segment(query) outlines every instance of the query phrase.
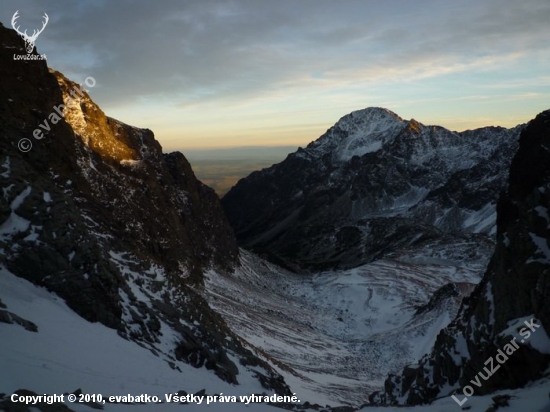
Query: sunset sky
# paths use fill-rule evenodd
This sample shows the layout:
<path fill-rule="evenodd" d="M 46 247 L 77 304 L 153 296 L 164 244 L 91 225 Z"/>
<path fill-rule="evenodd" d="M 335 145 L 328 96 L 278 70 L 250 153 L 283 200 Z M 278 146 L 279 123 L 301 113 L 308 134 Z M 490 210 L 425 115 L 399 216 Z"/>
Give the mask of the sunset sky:
<path fill-rule="evenodd" d="M 107 114 L 132 125 L 152 129 L 165 150 L 243 146 L 305 145 L 318 137 L 346 113 L 370 106 L 386 107 L 406 119 L 414 118 L 425 124 L 438 124 L 454 130 L 462 130 L 488 125 L 512 126 L 529 120 L 542 110 L 550 108 L 550 2 L 546 0 L 453 0 L 326 1 L 322 0 L 148 1 L 69 1 L 63 0 L 39 1 L 1 0 L 0 21 L 10 28 L 13 13 L 19 10 L 21 28 L 30 31 L 41 26 L 41 17 L 45 11 L 49 16 L 49 23 L 36 42 L 38 52 L 47 54 L 48 64 L 79 83 L 91 75 L 98 83 L 89 93 Z"/>

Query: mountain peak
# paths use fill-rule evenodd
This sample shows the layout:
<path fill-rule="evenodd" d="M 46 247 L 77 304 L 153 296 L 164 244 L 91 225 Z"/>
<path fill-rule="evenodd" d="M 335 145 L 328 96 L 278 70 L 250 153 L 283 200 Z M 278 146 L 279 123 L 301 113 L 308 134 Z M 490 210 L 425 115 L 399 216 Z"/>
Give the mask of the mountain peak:
<path fill-rule="evenodd" d="M 352 115 L 370 115 L 387 116 L 392 117 L 400 121 L 405 120 L 391 110 L 383 107 L 371 106 L 366 108 L 357 110 L 350 113 Z"/>
<path fill-rule="evenodd" d="M 279 164 L 242 180 L 223 197 L 222 203 L 242 245 L 256 251 L 276 255 L 276 261 L 289 262 L 305 268 L 348 267 L 365 263 L 382 253 L 391 242 L 383 240 L 386 232 L 391 239 L 397 232 L 411 241 L 422 236 L 439 236 L 437 231 L 491 234 L 495 229 L 495 206 L 498 194 L 504 187 L 511 158 L 516 149 L 520 129 L 478 130 L 462 135 L 440 127 L 427 127 L 413 119 L 408 122 L 386 108 L 372 107 L 353 112 L 343 117 L 321 137 Z"/>
<path fill-rule="evenodd" d="M 331 152 L 335 161 L 346 161 L 355 156 L 362 156 L 368 153 L 380 150 L 385 143 L 406 125 L 406 121 L 393 112 L 387 109 L 379 107 L 370 107 L 352 112 L 340 118 L 338 122 L 317 140 L 309 144 L 306 148 L 316 156 Z"/>
<path fill-rule="evenodd" d="M 412 119 L 408 122 L 407 126 L 408 130 L 414 133 L 420 133 L 421 129 L 423 125 L 419 122 L 414 119 Z"/>
<path fill-rule="evenodd" d="M 395 113 L 388 109 L 380 107 L 367 107 L 367 108 L 351 112 L 347 115 L 343 116 L 335 125 L 345 130 L 350 126 L 355 125 L 359 126 L 365 124 L 376 124 L 380 125 L 393 124 L 401 124 L 405 123 L 405 120 Z"/>

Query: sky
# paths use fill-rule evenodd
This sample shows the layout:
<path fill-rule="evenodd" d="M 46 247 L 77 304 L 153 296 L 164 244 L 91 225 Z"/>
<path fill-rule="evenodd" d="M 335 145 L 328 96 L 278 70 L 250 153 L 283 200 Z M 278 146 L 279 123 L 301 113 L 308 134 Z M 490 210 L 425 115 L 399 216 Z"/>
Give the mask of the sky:
<path fill-rule="evenodd" d="M 36 41 L 37 52 L 46 54 L 48 65 L 79 83 L 91 75 L 97 84 L 88 91 L 106 114 L 134 126 L 152 129 L 165 150 L 251 146 L 304 146 L 320 136 L 341 117 L 350 112 L 371 106 L 386 107 L 406 119 L 413 118 L 425 124 L 436 124 L 458 131 L 490 125 L 513 126 L 527 121 L 550 106 L 550 6 L 549 0 L 345 0 L 341 1 L 309 0 L 162 0 L 158 1 L 132 0 L 1 0 L 0 21 L 8 28 L 17 9 L 21 30 L 40 28 L 43 12 L 49 15 L 49 22 Z"/>

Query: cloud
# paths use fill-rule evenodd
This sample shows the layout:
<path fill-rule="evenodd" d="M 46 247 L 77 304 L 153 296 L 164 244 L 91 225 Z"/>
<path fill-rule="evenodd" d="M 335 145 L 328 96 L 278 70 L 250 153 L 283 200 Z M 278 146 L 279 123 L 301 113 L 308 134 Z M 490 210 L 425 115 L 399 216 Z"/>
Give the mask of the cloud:
<path fill-rule="evenodd" d="M 546 0 L 463 0 L 456 2 L 433 0 L 393 0 L 385 2 L 373 1 L 283 0 L 276 2 L 265 0 L 165 0 L 161 2 L 125 0 L 38 1 L 3 0 L 0 18 L 7 27 L 14 11 L 20 9 L 21 22 L 28 25 L 39 24 L 42 13 L 47 12 L 51 18 L 48 26 L 37 41 L 39 51 L 48 55 L 48 64 L 77 81 L 92 75 L 98 82 L 92 93 L 99 104 L 114 109 L 140 105 L 145 107 L 162 105 L 176 111 L 213 103 L 242 106 L 285 101 L 291 96 L 298 100 L 326 98 L 325 106 L 332 94 L 333 101 L 360 101 L 360 95 L 380 96 L 384 86 L 392 96 L 385 100 L 399 100 L 398 88 L 406 89 L 414 82 L 468 75 L 475 90 L 488 82 L 478 77 L 488 72 L 495 74 L 491 80 L 497 84 L 520 83 L 533 75 L 537 61 L 540 71 L 550 70 L 550 45 L 548 41 L 550 14 L 550 3 Z M 535 92 L 531 90 L 516 90 L 517 94 Z M 503 72 L 508 73 L 506 79 L 499 78 Z"/>
<path fill-rule="evenodd" d="M 46 8 L 51 17 L 50 25 L 38 44 L 41 49 L 47 49 L 51 61 L 69 66 L 69 70 L 84 76 L 93 71 L 108 91 L 117 86 L 117 92 L 102 91 L 113 101 L 178 92 L 186 101 L 199 100 L 215 95 L 250 94 L 316 73 L 333 73 L 387 67 L 390 78 L 394 69 L 407 65 L 426 64 L 426 76 L 440 75 L 441 62 L 457 60 L 464 56 L 486 58 L 504 53 L 510 54 L 536 47 L 547 40 L 550 5 L 547 1 L 468 1 L 454 2 L 420 1 L 416 2 L 392 1 L 382 5 L 372 1 L 359 2 L 297 1 L 164 1 L 160 3 L 141 1 L 94 2 L 90 1 L 68 2 L 59 0 L 46 3 L 31 1 L 25 12 L 39 14 Z"/>

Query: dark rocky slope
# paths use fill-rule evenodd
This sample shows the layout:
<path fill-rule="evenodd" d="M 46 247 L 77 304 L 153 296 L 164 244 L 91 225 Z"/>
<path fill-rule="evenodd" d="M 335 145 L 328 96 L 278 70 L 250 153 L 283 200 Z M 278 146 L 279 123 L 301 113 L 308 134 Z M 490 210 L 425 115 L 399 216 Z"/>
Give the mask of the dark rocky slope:
<path fill-rule="evenodd" d="M 106 116 L 86 93 L 78 97 L 78 105 L 65 109 L 64 118 L 55 123 L 52 113 L 62 103 L 68 104 L 69 93 L 77 86 L 59 73 L 49 70 L 45 62 L 13 60 L 13 53 L 24 53 L 23 41 L 15 32 L 0 25 L 0 188 L 0 264 L 14 274 L 44 287 L 62 297 L 75 312 L 91 322 L 100 322 L 161 356 L 175 369 L 179 360 L 210 369 L 225 381 L 237 383 L 239 368 L 228 358 L 228 353 L 236 355 L 243 365 L 254 368 L 263 385 L 284 392 L 288 390 L 281 377 L 264 362 L 252 355 L 196 291 L 202 287 L 202 272 L 211 268 L 221 271 L 232 269 L 238 263 L 238 247 L 215 193 L 196 179 L 188 162 L 181 153 L 164 154 L 150 130 L 134 128 Z M 179 338 L 179 343 L 166 353 L 157 347 L 165 327 L 170 327 Z M 34 139 L 33 133 L 46 119 L 51 129 L 42 139 Z M 21 152 L 17 146 L 20 139 L 30 139 L 33 146 L 29 152 Z"/>
<path fill-rule="evenodd" d="M 289 155 L 283 162 L 244 178 L 223 197 L 222 204 L 242 246 L 288 266 L 312 269 L 343 268 L 357 266 L 403 247 L 409 247 L 439 238 L 445 233 L 457 233 L 494 235 L 496 202 L 500 191 L 504 188 L 511 159 L 517 148 L 517 142 L 522 126 L 511 129 L 490 127 L 459 133 L 435 126 L 425 126 L 414 120 L 406 121 L 386 109 L 369 108 L 346 115 L 317 140 Z"/>
<path fill-rule="evenodd" d="M 501 196 L 498 204 L 497 233 L 496 249 L 483 279 L 470 298 L 466 299 L 456 319 L 439 334 L 432 352 L 421 360 L 419 364 L 406 368 L 401 376 L 392 376 L 386 381 L 384 393 L 373 395 L 373 400 L 388 403 L 420 404 L 447 395 L 450 390 L 457 390 L 459 400 L 464 398 L 462 388 L 468 385 L 478 394 L 490 393 L 498 389 L 520 387 L 544 374 L 550 364 L 550 341 L 546 332 L 550 330 L 550 110 L 538 115 L 521 134 L 519 150 L 511 163 L 508 191 Z M 488 358 L 493 358 L 495 366 L 499 366 L 495 357 L 513 338 L 519 345 L 519 349 L 508 355 L 508 359 L 486 380 L 482 377 L 480 386 L 473 384 L 479 372 L 486 376 Z M 531 319 L 540 327 L 532 326 L 530 331 L 525 321 L 531 324 Z"/>

